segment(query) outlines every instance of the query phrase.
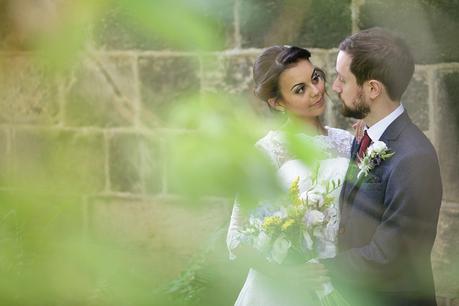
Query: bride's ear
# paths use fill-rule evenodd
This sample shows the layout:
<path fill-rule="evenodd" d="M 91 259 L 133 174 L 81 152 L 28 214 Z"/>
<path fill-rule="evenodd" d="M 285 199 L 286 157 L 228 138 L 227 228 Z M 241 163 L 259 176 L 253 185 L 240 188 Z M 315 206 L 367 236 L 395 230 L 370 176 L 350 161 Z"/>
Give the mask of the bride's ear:
<path fill-rule="evenodd" d="M 267 101 L 268 105 L 273 109 L 277 110 L 278 111 L 284 112 L 285 111 L 285 107 L 279 103 L 279 102 L 278 98 L 276 98 L 272 97 L 274 98 L 269 98 Z"/>
<path fill-rule="evenodd" d="M 274 98 L 269 98 L 267 101 L 268 105 L 272 108 L 275 109 L 276 107 L 276 103 L 277 105 L 276 100 L 278 99 Z"/>

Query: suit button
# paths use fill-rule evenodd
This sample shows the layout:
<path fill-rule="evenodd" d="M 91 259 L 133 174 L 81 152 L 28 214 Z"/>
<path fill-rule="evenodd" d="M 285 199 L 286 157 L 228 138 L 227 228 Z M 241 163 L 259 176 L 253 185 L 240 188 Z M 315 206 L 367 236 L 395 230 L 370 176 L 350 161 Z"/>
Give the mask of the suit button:
<path fill-rule="evenodd" d="M 342 225 L 340 225 L 339 228 L 338 233 L 341 235 L 345 233 L 345 227 Z"/>

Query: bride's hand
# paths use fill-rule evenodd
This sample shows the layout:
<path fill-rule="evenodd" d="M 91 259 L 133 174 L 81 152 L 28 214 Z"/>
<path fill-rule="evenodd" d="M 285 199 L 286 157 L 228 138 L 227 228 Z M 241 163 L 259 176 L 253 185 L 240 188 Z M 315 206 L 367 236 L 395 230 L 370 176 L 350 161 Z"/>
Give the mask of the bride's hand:
<path fill-rule="evenodd" d="M 364 128 L 366 125 L 364 121 L 362 120 L 358 120 L 357 122 L 352 125 L 352 126 L 354 129 L 354 135 L 359 143 L 364 134 Z"/>

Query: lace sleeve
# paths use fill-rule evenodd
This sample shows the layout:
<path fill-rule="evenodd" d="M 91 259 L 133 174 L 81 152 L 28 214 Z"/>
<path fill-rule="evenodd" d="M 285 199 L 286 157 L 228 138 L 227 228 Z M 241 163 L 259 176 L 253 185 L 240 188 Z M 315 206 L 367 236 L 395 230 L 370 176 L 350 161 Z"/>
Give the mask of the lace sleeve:
<path fill-rule="evenodd" d="M 241 211 L 240 205 L 236 199 L 234 203 L 229 226 L 226 241 L 230 260 L 236 259 L 236 256 L 233 251 L 238 247 L 241 241 L 240 232 L 241 228 L 245 221 L 244 217 Z"/>
<path fill-rule="evenodd" d="M 344 157 L 350 159 L 351 148 L 354 137 L 351 133 L 345 130 L 334 128 L 328 128 L 328 140 L 330 144 L 339 157 Z"/>
<path fill-rule="evenodd" d="M 286 150 L 283 138 L 281 132 L 277 131 L 270 131 L 267 135 L 262 138 L 256 143 L 256 147 L 258 148 L 266 154 L 267 154 L 273 163 L 275 165 L 279 168 L 285 161 L 290 159 L 290 157 Z"/>

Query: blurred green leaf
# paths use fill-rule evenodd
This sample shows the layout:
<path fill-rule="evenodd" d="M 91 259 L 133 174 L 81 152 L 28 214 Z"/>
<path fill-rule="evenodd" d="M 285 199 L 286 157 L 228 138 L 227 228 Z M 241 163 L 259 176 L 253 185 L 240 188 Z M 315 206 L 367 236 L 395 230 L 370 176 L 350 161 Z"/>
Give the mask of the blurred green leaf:
<path fill-rule="evenodd" d="M 234 107 L 234 100 L 217 96 L 210 95 L 200 99 L 196 99 L 172 113 L 171 126 L 193 128 L 192 132 L 187 132 L 182 135 L 171 138 L 171 145 L 169 154 L 171 161 L 170 178 L 175 188 L 194 199 L 204 196 L 220 196 L 232 198 L 238 195 L 242 202 L 250 206 L 256 204 L 258 199 L 274 197 L 281 191 L 276 175 L 276 169 L 264 152 L 255 147 L 255 142 L 265 134 L 269 122 L 255 116 L 248 107 Z"/>

